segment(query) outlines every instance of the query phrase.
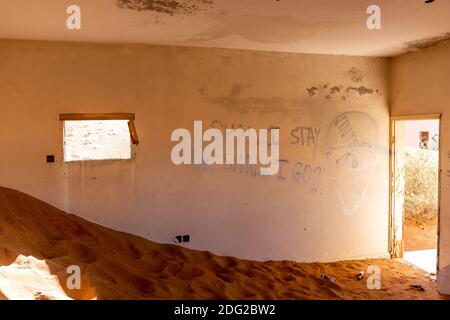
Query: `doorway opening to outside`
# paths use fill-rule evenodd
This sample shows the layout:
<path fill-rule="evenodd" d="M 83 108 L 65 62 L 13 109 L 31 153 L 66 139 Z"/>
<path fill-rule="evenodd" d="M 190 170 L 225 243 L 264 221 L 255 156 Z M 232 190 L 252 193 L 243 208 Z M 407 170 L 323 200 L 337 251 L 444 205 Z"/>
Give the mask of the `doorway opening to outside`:
<path fill-rule="evenodd" d="M 393 258 L 401 258 L 435 276 L 437 268 L 439 223 L 439 186 L 440 115 L 391 117 L 391 126 L 391 187 L 390 242 L 390 253 Z"/>

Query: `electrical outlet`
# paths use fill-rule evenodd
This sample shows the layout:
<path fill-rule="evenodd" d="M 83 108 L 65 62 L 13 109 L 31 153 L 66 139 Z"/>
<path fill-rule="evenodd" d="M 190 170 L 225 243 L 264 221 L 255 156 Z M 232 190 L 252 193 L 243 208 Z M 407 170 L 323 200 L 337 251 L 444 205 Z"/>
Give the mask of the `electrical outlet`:
<path fill-rule="evenodd" d="M 190 242 L 190 235 L 179 235 L 174 237 L 176 238 L 174 239 L 175 243 L 179 244 L 180 243 L 185 243 Z"/>
<path fill-rule="evenodd" d="M 55 161 L 55 156 L 53 155 L 47 155 L 46 158 L 46 162 L 49 163 L 54 163 Z"/>

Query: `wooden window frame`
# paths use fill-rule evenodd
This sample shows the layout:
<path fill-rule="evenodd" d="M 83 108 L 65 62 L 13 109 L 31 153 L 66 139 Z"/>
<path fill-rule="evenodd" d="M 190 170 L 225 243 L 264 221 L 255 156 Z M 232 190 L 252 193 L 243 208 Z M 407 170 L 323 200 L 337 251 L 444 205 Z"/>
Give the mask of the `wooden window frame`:
<path fill-rule="evenodd" d="M 60 121 L 84 121 L 95 120 L 99 121 L 104 120 L 128 120 L 128 126 L 131 140 L 133 145 L 139 145 L 139 140 L 136 128 L 134 123 L 135 117 L 135 113 L 66 113 L 59 116 Z"/>

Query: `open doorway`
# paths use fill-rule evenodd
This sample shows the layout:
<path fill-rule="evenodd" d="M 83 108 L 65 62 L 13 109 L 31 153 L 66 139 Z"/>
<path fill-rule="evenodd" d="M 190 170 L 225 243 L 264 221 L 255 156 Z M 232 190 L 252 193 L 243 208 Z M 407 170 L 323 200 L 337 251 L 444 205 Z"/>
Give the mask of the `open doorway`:
<path fill-rule="evenodd" d="M 397 117 L 391 118 L 391 146 L 393 151 L 391 158 L 391 200 L 390 253 L 393 258 L 403 258 L 408 262 L 424 270 L 432 275 L 436 274 L 438 252 L 439 208 L 439 149 L 440 115 L 430 115 L 426 116 Z"/>

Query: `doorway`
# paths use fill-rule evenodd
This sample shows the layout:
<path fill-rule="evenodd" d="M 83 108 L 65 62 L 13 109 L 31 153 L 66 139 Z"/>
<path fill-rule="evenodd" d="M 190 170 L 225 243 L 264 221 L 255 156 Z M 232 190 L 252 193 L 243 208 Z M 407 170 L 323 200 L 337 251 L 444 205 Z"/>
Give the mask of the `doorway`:
<path fill-rule="evenodd" d="M 439 186 L 440 115 L 425 115 L 421 116 L 391 117 L 391 201 L 389 250 L 392 258 L 401 258 L 435 276 L 437 268 L 439 223 Z"/>

